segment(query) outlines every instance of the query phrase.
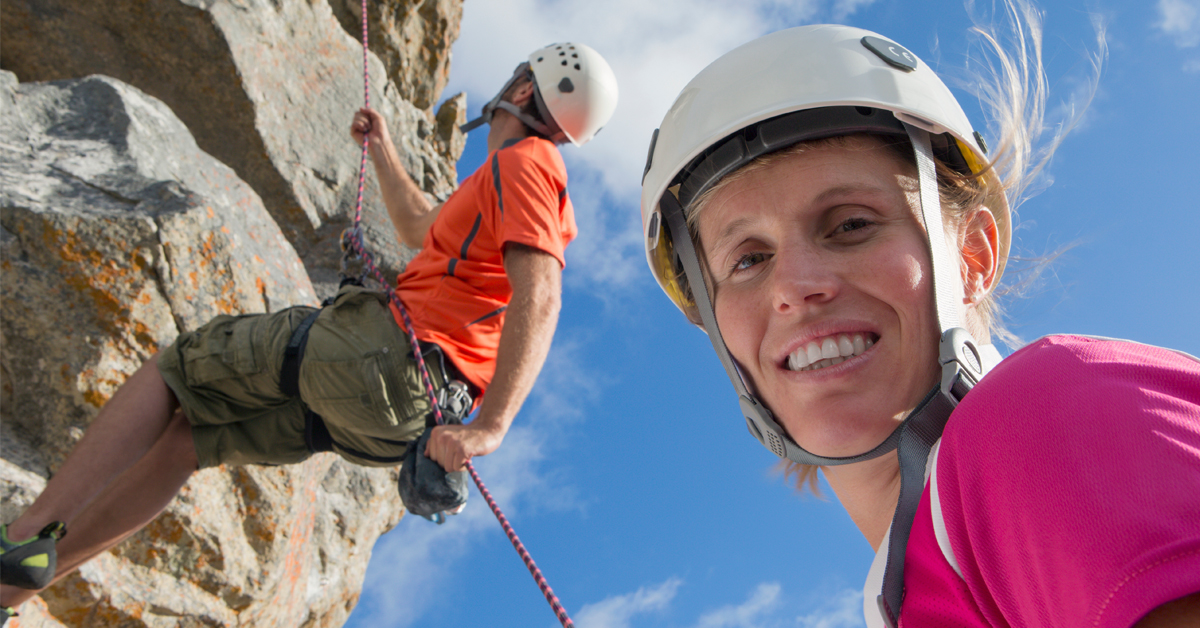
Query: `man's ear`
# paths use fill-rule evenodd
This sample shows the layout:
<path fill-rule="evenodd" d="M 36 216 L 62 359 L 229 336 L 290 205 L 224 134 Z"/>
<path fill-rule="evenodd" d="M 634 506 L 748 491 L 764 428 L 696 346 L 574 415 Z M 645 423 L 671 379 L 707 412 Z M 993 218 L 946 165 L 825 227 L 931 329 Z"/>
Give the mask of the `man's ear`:
<path fill-rule="evenodd" d="M 532 81 L 524 81 L 512 88 L 511 102 L 519 108 L 524 107 L 533 98 L 534 84 Z"/>
<path fill-rule="evenodd" d="M 960 234 L 962 262 L 962 276 L 964 291 L 964 304 L 977 303 L 985 297 L 994 287 L 998 265 L 998 230 L 995 217 L 987 207 L 979 207 L 964 224 Z"/>

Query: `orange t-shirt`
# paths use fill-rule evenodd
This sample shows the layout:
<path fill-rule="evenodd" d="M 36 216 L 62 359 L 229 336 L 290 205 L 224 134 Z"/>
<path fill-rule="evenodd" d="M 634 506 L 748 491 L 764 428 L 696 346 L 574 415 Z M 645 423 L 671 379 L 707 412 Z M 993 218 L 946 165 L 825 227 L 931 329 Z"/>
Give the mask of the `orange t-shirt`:
<path fill-rule="evenodd" d="M 566 192 L 567 174 L 560 153 L 552 142 L 531 136 L 509 144 L 496 151 L 447 200 L 425 236 L 421 251 L 412 259 L 398 279 L 398 293 L 413 320 L 417 338 L 438 344 L 466 379 L 484 391 L 492 379 L 507 306 L 513 293 L 503 266 L 504 245 L 513 241 L 549 253 L 565 266 L 564 250 L 577 233 L 572 204 Z M 402 325 L 395 305 L 391 308 Z"/>

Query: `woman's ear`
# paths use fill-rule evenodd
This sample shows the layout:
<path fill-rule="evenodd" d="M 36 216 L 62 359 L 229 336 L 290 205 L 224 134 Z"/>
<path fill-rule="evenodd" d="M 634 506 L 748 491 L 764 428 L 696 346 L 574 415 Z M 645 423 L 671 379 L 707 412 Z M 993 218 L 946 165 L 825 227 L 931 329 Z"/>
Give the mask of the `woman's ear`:
<path fill-rule="evenodd" d="M 998 264 L 998 231 L 995 217 L 987 207 L 979 207 L 964 224 L 961 233 L 962 276 L 964 291 L 964 304 L 974 304 L 983 299 L 994 286 Z"/>

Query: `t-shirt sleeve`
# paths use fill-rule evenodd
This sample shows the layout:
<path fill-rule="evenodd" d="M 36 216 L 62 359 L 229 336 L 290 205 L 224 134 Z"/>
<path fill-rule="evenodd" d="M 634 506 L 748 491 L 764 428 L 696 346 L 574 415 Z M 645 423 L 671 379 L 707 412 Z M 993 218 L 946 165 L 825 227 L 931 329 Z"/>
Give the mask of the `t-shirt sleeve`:
<path fill-rule="evenodd" d="M 566 224 L 574 218 L 566 212 L 566 171 L 557 149 L 546 141 L 531 141 L 493 154 L 493 174 L 498 199 L 500 240 L 502 244 L 517 243 L 539 249 L 555 257 L 561 265 L 565 265 L 565 250 L 573 224 Z"/>
<path fill-rule="evenodd" d="M 984 616 L 1011 625 L 1127 627 L 1161 604 L 1200 590 L 1200 362 L 1171 351 L 1132 343 L 1059 336 L 1041 340 L 1006 359 L 963 400 L 946 427 L 938 463 L 940 500 L 953 552 Z"/>

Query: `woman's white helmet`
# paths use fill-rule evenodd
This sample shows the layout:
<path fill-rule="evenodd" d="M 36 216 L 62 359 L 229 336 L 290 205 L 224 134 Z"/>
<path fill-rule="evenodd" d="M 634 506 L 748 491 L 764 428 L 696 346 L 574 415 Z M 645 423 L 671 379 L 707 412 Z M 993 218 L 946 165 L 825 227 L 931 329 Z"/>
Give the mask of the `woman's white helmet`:
<path fill-rule="evenodd" d="M 943 333 L 943 364 L 959 361 L 976 381 L 982 374 L 978 351 L 958 321 L 963 293 L 957 265 L 944 240 L 933 160 L 933 155 L 964 173 L 979 174 L 989 191 L 988 206 L 997 219 L 999 238 L 998 279 L 1008 252 L 1011 231 L 1008 206 L 1001 183 L 988 164 L 986 146 L 947 87 L 928 66 L 903 47 L 872 32 L 847 26 L 817 25 L 789 29 L 766 35 L 727 53 L 704 69 L 683 89 L 652 138 L 644 176 L 641 209 L 648 263 L 659 285 L 680 309 L 701 321 L 738 392 L 751 433 L 776 454 L 806 464 L 836 464 L 860 461 L 891 449 L 895 435 L 870 453 L 842 459 L 823 458 L 804 451 L 786 435 L 741 379 L 739 370 L 722 341 L 685 222 L 692 201 L 723 177 L 761 156 L 803 141 L 856 133 L 871 133 L 910 137 L 919 168 L 923 215 L 930 238 L 939 319 Z M 691 297 L 681 280 L 686 277 Z"/>
<path fill-rule="evenodd" d="M 580 146 L 591 140 L 609 120 L 614 112 L 618 101 L 618 85 L 612 69 L 600 54 L 590 47 L 583 44 L 567 42 L 549 45 L 530 54 L 527 62 L 523 62 L 491 101 L 485 105 L 480 117 L 462 126 L 462 131 L 467 132 L 485 123 L 489 123 L 495 109 L 504 109 L 535 130 L 557 143 L 568 142 Z M 541 122 L 525 114 L 512 104 L 503 100 L 503 95 L 520 77 L 531 75 L 535 85 L 534 100 L 541 116 Z"/>
<path fill-rule="evenodd" d="M 668 189 L 687 180 L 691 183 L 676 194 L 686 211 L 691 200 L 730 172 L 759 155 L 742 154 L 703 181 L 695 180 L 694 173 L 699 159 L 720 145 L 729 153 L 738 149 L 721 143 L 735 133 L 792 112 L 831 107 L 863 107 L 892 113 L 899 121 L 954 140 L 954 149 L 974 172 L 980 172 L 988 162 L 983 138 L 974 131 L 960 105 L 937 75 L 908 50 L 870 31 L 839 25 L 813 25 L 779 31 L 749 42 L 714 61 L 684 88 L 654 134 L 644 176 L 641 209 L 649 265 L 661 287 L 681 309 L 686 309 L 670 268 L 669 243 L 660 241 L 659 200 Z M 824 121 L 815 118 L 807 137 L 785 138 L 782 144 L 764 147 L 768 153 L 802 140 L 872 130 L 866 115 L 861 130 L 853 117 Z M 990 207 L 999 222 L 1001 268 L 1008 252 L 1010 229 L 1008 206 L 996 175 L 990 170 L 983 177 L 996 194 Z"/>

